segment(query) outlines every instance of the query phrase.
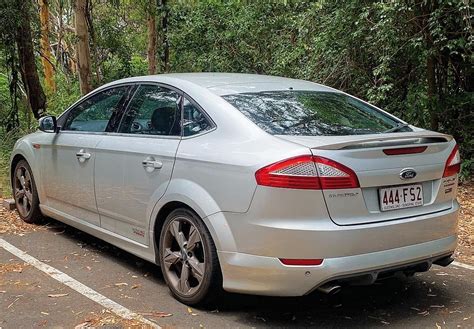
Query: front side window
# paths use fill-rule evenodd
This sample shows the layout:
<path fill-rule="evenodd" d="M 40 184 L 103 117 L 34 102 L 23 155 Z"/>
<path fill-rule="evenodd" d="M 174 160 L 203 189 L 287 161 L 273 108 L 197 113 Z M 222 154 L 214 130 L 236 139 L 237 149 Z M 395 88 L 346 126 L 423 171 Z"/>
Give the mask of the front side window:
<path fill-rule="evenodd" d="M 373 107 L 350 96 L 341 93 L 314 91 L 293 91 L 274 91 L 251 93 L 232 94 L 221 96 L 240 111 L 263 130 L 274 135 L 296 135 L 317 136 L 368 134 L 387 132 L 400 125 L 399 131 L 412 131 L 407 127 L 402 127 L 399 122 Z"/>
<path fill-rule="evenodd" d="M 180 123 L 181 119 L 179 103 L 180 95 L 175 91 L 156 85 L 141 85 L 133 97 L 119 127 L 119 132 L 124 133 L 169 136 L 178 136 L 181 134 L 180 129 Z"/>
<path fill-rule="evenodd" d="M 106 132 L 109 122 L 120 106 L 120 102 L 127 92 L 128 88 L 127 86 L 122 86 L 105 90 L 96 94 L 82 102 L 70 111 L 63 126 L 62 130 L 76 131 L 99 132 Z"/>
<path fill-rule="evenodd" d="M 191 102 L 185 99 L 183 103 L 183 132 L 184 136 L 190 136 L 198 134 L 206 131 L 211 129 L 212 125 L 208 119 L 200 109 Z"/>

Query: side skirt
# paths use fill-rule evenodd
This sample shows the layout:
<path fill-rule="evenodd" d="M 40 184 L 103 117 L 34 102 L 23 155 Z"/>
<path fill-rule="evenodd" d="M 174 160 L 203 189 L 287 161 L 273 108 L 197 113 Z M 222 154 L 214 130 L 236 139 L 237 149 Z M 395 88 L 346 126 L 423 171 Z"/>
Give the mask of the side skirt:
<path fill-rule="evenodd" d="M 45 205 L 40 204 L 40 208 L 43 214 L 87 233 L 91 235 L 107 242 L 136 256 L 157 265 L 155 255 L 154 244 L 147 246 L 97 226 L 64 213 Z"/>

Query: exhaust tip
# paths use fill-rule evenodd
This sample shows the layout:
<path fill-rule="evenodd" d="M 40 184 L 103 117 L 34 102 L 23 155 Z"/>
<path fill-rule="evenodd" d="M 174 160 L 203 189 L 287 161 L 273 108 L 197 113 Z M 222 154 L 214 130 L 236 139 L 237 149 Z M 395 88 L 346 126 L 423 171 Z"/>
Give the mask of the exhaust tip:
<path fill-rule="evenodd" d="M 340 285 L 327 283 L 317 288 L 317 291 L 321 292 L 328 295 L 333 295 L 337 294 L 341 291 L 342 287 Z"/>
<path fill-rule="evenodd" d="M 451 264 L 454 260 L 451 253 L 451 255 L 444 257 L 433 262 L 434 264 L 439 265 L 445 267 Z"/>

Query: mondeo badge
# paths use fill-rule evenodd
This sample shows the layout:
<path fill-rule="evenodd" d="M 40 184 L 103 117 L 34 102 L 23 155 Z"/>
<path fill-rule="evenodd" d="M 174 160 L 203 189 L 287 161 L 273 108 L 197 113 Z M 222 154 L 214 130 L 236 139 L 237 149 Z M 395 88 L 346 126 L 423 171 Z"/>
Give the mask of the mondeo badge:
<path fill-rule="evenodd" d="M 402 170 L 401 170 L 399 175 L 401 179 L 406 180 L 410 179 L 415 178 L 417 174 L 415 170 L 411 168 L 406 168 Z"/>

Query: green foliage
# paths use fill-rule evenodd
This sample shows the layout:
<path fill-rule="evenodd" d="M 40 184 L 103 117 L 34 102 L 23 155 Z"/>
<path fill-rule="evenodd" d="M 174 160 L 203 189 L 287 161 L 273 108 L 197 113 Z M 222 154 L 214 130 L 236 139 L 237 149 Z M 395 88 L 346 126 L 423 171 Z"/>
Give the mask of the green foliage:
<path fill-rule="evenodd" d="M 245 2 L 227 1 L 223 2 L 205 1 L 186 5 L 174 4 L 171 10 L 172 16 L 169 33 L 172 55 L 171 67 L 175 71 L 223 71 L 273 74 L 316 81 L 345 91 L 368 101 L 420 127 L 437 130 L 453 135 L 460 144 L 466 176 L 471 173 L 470 159 L 474 158 L 473 137 L 474 126 L 473 113 L 473 38 L 469 3 L 465 1 L 408 1 L 301 1 L 275 2 L 267 1 Z M 435 86 L 434 95 L 428 96 L 427 63 L 429 56 L 435 60 Z"/>
<path fill-rule="evenodd" d="M 10 155 L 14 145 L 17 139 L 26 134 L 31 132 L 18 129 L 8 132 L 8 133 L 0 131 L 0 191 L 5 195 L 10 195 L 9 172 Z"/>
<path fill-rule="evenodd" d="M 63 74 L 56 74 L 55 78 L 57 87 L 57 90 L 53 93 L 47 95 L 48 102 L 47 105 L 47 110 L 48 114 L 58 116 L 63 112 L 71 105 L 81 97 L 81 94 L 79 88 L 79 83 L 76 79 L 72 79 L 68 77 Z"/>
<path fill-rule="evenodd" d="M 170 45 L 170 69 L 174 72 L 205 71 L 242 72 L 278 75 L 315 81 L 346 91 L 372 103 L 420 127 L 437 130 L 453 135 L 461 146 L 464 177 L 472 173 L 474 119 L 473 121 L 473 51 L 472 7 L 469 1 L 462 0 L 404 1 L 384 1 L 365 0 L 330 1 L 326 0 L 310 1 L 218 1 L 214 0 L 192 1 L 168 0 L 168 9 L 170 14 L 167 33 Z M 128 76 L 147 74 L 147 16 L 150 11 L 148 0 L 91 0 L 91 53 L 94 85 L 98 85 Z M 12 105 L 8 87 L 8 78 L 11 73 L 5 60 L 9 48 L 5 46 L 15 25 L 15 13 L 8 0 L 0 0 L 0 38 L 0 50 L 5 56 L 0 57 L 0 117 L 4 117 Z M 78 78 L 66 70 L 56 71 L 57 92 L 48 96 L 48 113 L 59 114 L 79 97 Z M 34 126 L 28 117 L 24 100 L 19 96 L 20 129 L 24 131 Z M 70 2 L 62 0 L 68 24 L 72 24 Z M 430 88 L 428 60 L 433 60 L 434 88 Z M 63 38 L 74 45 L 74 34 L 67 30 Z M 158 13 L 157 27 L 163 14 L 158 7 L 151 11 Z M 158 29 L 158 48 L 165 32 Z"/>

